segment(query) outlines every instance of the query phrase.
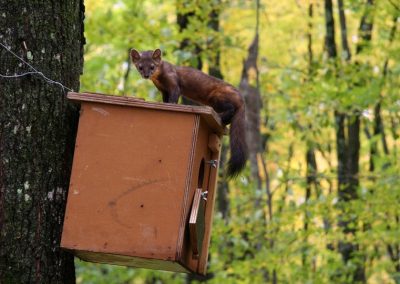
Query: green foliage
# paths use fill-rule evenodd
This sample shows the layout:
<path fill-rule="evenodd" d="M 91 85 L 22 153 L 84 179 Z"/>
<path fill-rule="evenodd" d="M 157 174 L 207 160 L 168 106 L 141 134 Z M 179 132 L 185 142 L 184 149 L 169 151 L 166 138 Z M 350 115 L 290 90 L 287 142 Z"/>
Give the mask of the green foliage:
<path fill-rule="evenodd" d="M 84 262 L 77 259 L 75 261 L 77 278 L 76 279 L 77 283 L 92 284 L 105 284 L 138 283 L 152 283 L 156 284 L 161 283 L 183 283 L 184 275 L 167 272 L 152 271 L 144 269 L 135 269 L 111 265 L 97 264 Z"/>
<path fill-rule="evenodd" d="M 371 41 L 360 54 L 355 54 L 356 47 L 360 40 L 358 29 L 364 10 L 364 1 L 344 1 L 352 59 L 347 63 L 341 56 L 339 20 L 335 9 L 336 37 L 339 57 L 329 61 L 323 49 L 325 32 L 324 8 L 319 1 L 261 1 L 259 65 L 262 101 L 261 126 L 262 135 L 267 138 L 267 150 L 261 155 L 265 158 L 272 194 L 272 211 L 269 210 L 265 176 L 262 171 L 263 186 L 259 189 L 246 170 L 241 178 L 230 182 L 229 198 L 230 216 L 226 221 L 219 212 L 215 212 L 209 267 L 210 283 L 271 283 L 276 276 L 279 283 L 354 283 L 350 272 L 355 270 L 358 262 L 364 263 L 368 283 L 400 283 L 400 267 L 399 256 L 390 252 L 400 248 L 400 175 L 399 153 L 400 141 L 400 59 L 399 20 L 395 37 L 390 38 L 394 17 L 399 17 L 399 11 L 388 1 L 376 1 L 373 11 L 374 28 Z M 255 3 L 247 1 L 170 1 L 86 0 L 86 32 L 85 65 L 82 83 L 82 90 L 141 97 L 153 101 L 162 99 L 151 83 L 142 79 L 133 68 L 125 79 L 129 61 L 128 52 L 131 47 L 141 50 L 160 47 L 169 62 L 193 64 L 193 49 L 200 46 L 204 72 L 213 64 L 217 51 L 221 51 L 221 68 L 225 80 L 235 85 L 239 84 L 244 59 L 255 30 Z M 361 113 L 360 185 L 357 192 L 357 199 L 344 203 L 338 200 L 337 163 L 334 109 L 348 115 L 356 111 Z M 105 265 L 92 264 L 76 261 L 78 283 L 185 283 L 186 275 Z M 306 197 L 307 179 L 306 150 L 311 147 L 315 151 L 317 167 L 316 172 L 316 184 L 311 185 L 310 196 Z M 350 262 L 344 263 L 337 247 L 344 242 L 352 242 L 360 248 Z M 382 134 L 374 134 L 376 119 L 374 107 L 381 102 L 381 113 L 388 153 L 384 150 Z M 188 28 L 180 32 L 176 20 L 177 13 L 193 13 Z M 220 12 L 220 31 L 216 32 L 207 23 L 212 9 Z M 339 217 L 350 222 L 348 227 L 356 231 L 355 235 L 345 233 L 338 223 Z M 309 31 L 312 38 L 313 61 L 309 67 L 307 44 Z M 309 3 L 314 3 L 314 17 L 310 19 L 307 13 Z M 179 50 L 180 43 L 187 38 L 190 45 L 184 50 Z M 374 172 L 369 169 L 371 159 L 374 164 Z M 370 154 L 376 144 L 376 154 Z M 387 73 L 383 72 L 387 60 Z"/>

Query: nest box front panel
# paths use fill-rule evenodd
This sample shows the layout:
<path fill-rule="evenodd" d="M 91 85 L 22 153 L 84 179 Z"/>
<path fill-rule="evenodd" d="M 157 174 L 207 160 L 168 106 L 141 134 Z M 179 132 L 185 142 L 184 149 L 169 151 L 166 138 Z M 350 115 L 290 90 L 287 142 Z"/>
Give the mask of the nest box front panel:
<path fill-rule="evenodd" d="M 187 113 L 171 112 L 87 102 L 83 103 L 77 138 L 62 241 L 62 246 L 69 249 L 91 251 L 169 260 L 175 260 L 184 197 L 195 124 L 195 115 Z"/>

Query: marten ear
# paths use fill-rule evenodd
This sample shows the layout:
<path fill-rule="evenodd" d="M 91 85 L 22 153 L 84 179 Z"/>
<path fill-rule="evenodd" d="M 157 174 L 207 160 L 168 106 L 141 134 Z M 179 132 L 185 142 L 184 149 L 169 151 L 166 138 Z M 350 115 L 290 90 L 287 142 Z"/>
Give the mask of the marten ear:
<path fill-rule="evenodd" d="M 133 63 L 137 62 L 141 58 L 140 54 L 136 49 L 132 49 L 130 53 L 132 61 L 133 61 Z"/>
<path fill-rule="evenodd" d="M 161 51 L 160 49 L 156 49 L 156 51 L 155 49 L 152 55 L 152 58 L 157 61 L 161 61 Z"/>

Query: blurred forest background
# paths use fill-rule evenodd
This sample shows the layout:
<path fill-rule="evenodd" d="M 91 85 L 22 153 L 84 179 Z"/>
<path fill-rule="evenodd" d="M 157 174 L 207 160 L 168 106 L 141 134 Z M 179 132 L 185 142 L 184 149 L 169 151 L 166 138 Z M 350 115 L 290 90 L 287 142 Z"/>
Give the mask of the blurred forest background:
<path fill-rule="evenodd" d="M 400 39 L 400 3 L 396 0 L 283 0 L 279 1 L 219 0 L 149 0 L 143 1 L 121 0 L 85 0 L 86 11 L 85 28 L 86 38 L 84 72 L 81 78 L 81 91 L 88 91 L 141 97 L 151 101 L 161 101 L 161 96 L 151 82 L 142 79 L 130 63 L 128 52 L 133 47 L 139 50 L 161 48 L 167 61 L 181 65 L 189 65 L 221 78 L 240 88 L 246 100 L 250 158 L 247 168 L 238 179 L 227 182 L 221 170 L 211 246 L 208 275 L 202 280 L 189 275 L 86 263 L 76 259 L 77 283 L 190 283 L 198 281 L 219 283 L 400 283 Z M 227 159 L 226 148 L 222 156 L 223 161 Z"/>

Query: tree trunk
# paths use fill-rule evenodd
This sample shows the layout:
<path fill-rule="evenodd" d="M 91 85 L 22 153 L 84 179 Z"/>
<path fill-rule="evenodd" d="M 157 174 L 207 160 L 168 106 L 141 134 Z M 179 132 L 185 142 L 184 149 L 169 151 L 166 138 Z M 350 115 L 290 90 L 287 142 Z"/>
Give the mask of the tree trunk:
<path fill-rule="evenodd" d="M 194 68 L 201 70 L 203 65 L 203 62 L 201 56 L 201 47 L 197 44 L 192 42 L 190 38 L 184 37 L 180 43 L 179 50 L 182 52 L 189 52 L 193 55 L 187 60 L 178 62 L 178 64 L 182 65 L 188 65 Z M 191 18 L 197 18 L 196 11 L 195 13 L 194 5 L 186 0 L 177 1 L 177 21 L 179 28 L 180 33 L 184 32 L 190 25 Z M 182 96 L 181 98 L 182 104 L 189 105 L 198 105 L 198 103 L 191 100 L 187 98 Z M 191 5 L 194 8 L 189 11 L 181 12 L 180 5 L 186 7 Z"/>
<path fill-rule="evenodd" d="M 302 264 L 307 266 L 308 234 L 309 224 L 310 222 L 309 217 L 308 206 L 308 202 L 311 196 L 312 190 L 312 186 L 314 185 L 315 190 L 318 191 L 317 168 L 315 153 L 315 141 L 306 141 L 306 180 L 305 201 L 304 224 L 303 228 L 305 232 L 304 249 L 302 256 Z M 307 45 L 308 55 L 308 80 L 312 80 L 314 71 L 313 65 L 312 32 L 313 27 L 312 23 L 313 17 L 313 3 L 309 3 L 308 10 L 308 31 L 307 35 L 308 41 Z M 307 129 L 306 127 L 306 131 L 314 132 L 313 127 L 310 123 Z"/>
<path fill-rule="evenodd" d="M 346 206 L 348 201 L 356 198 L 354 188 L 358 186 L 358 179 L 354 179 L 351 173 L 358 172 L 359 131 L 359 118 L 348 118 L 349 122 L 347 135 L 348 139 L 346 141 L 346 115 L 335 109 L 336 138 L 338 166 L 337 170 L 338 174 L 338 193 L 341 206 Z M 326 34 L 325 46 L 330 59 L 335 60 L 337 57 L 337 53 L 335 39 L 335 31 L 333 13 L 333 6 L 331 0 L 325 0 Z M 355 256 L 354 254 L 358 248 L 356 244 L 348 242 L 339 242 L 339 250 L 346 265 Z M 345 19 L 343 11 L 343 2 L 339 3 L 339 15 L 341 27 L 343 48 L 346 53 L 346 60 L 350 60 L 350 53 L 348 49 L 347 39 L 345 38 L 346 32 Z M 339 224 L 345 233 L 354 233 L 354 229 L 350 229 L 349 225 L 354 222 L 354 218 L 346 219 L 345 219 L 342 213 L 339 217 Z M 350 277 L 356 281 L 363 281 L 363 265 L 358 264 Z M 343 271 L 347 274 L 349 272 Z"/>
<path fill-rule="evenodd" d="M 347 151 L 347 143 L 345 134 L 345 130 L 346 114 L 339 111 L 335 111 L 334 116 L 335 116 L 336 132 L 337 157 L 338 161 L 338 180 L 339 196 L 342 190 L 347 186 L 347 164 L 348 160 Z M 344 56 L 343 57 L 346 62 L 349 62 L 351 58 L 351 52 L 348 44 L 347 35 L 347 29 L 343 0 L 338 0 L 338 7 L 340 26 L 342 47 Z M 330 53 L 330 57 L 336 57 L 336 50 L 334 55 Z M 331 39 L 335 45 L 334 39 Z M 332 6 L 329 8 L 332 9 Z M 334 23 L 331 24 L 334 25 Z"/>
<path fill-rule="evenodd" d="M 59 248 L 74 146 L 78 114 L 78 108 L 67 101 L 64 88 L 43 79 L 39 74 L 14 78 L 0 77 L 0 230 L 0 283 L 75 283 L 73 256 Z M 74 90 L 79 90 L 79 77 L 82 71 L 84 38 L 83 31 L 84 5 L 82 0 L 58 1 L 52 0 L 34 1 L 12 0 L 0 0 L 1 17 L 0 22 L 1 29 L 0 42 L 48 77 Z M 22 63 L 0 45 L 0 75 L 13 75 L 33 71 L 27 65 Z"/>
<path fill-rule="evenodd" d="M 356 48 L 356 52 L 357 54 L 361 53 L 366 46 L 370 43 L 372 36 L 373 21 L 372 20 L 373 16 L 374 2 L 373 0 L 367 0 L 364 13 L 361 20 L 359 30 L 361 41 L 357 44 Z"/>
<path fill-rule="evenodd" d="M 258 35 L 257 33 L 248 51 L 248 56 L 244 63 L 241 80 L 239 88 L 245 99 L 246 105 L 246 137 L 248 146 L 251 176 L 258 189 L 261 189 L 261 179 L 259 173 L 259 169 L 257 157 L 262 151 L 260 128 L 260 120 L 261 100 L 259 87 L 256 78 L 250 78 L 249 74 L 252 73 L 251 70 L 256 71 L 252 74 L 258 73 L 257 67 L 258 49 Z M 251 79 L 254 81 L 251 83 Z"/>
<path fill-rule="evenodd" d="M 220 175 L 218 182 L 217 207 L 219 212 L 221 212 L 223 218 L 226 220 L 229 218 L 229 185 L 226 178 L 222 175 L 226 174 L 221 170 Z M 223 80 L 223 75 L 221 71 L 221 67 L 220 60 L 221 50 L 220 41 L 216 41 L 213 37 L 208 43 L 209 49 L 215 50 L 215 56 L 208 59 L 209 63 L 209 73 L 210 75 Z M 209 20 L 208 27 L 218 34 L 220 25 L 219 14 L 219 9 L 213 8 L 209 16 Z M 225 162 L 227 159 L 228 150 L 229 146 L 224 143 L 222 146 L 220 160 L 220 165 L 221 169 L 223 169 Z M 217 0 L 214 5 L 218 6 L 221 5 L 221 0 Z"/>
<path fill-rule="evenodd" d="M 345 176 L 339 179 L 339 199 L 343 205 L 353 200 L 358 198 L 359 176 L 360 132 L 360 110 L 355 109 L 347 117 L 347 142 L 343 131 L 340 137 L 344 147 L 338 150 L 338 156 L 342 155 L 343 160 L 339 161 L 339 165 L 345 169 Z M 344 262 L 347 263 L 353 259 L 356 265 L 351 276 L 355 282 L 365 282 L 366 280 L 363 256 L 358 255 L 359 249 L 357 243 L 344 242 L 340 242 L 339 249 L 342 255 Z M 367 0 L 365 11 L 362 17 L 359 30 L 361 40 L 356 49 L 356 54 L 359 54 L 364 48 L 370 42 L 373 24 L 372 19 L 373 0 Z M 339 0 L 339 15 L 342 34 L 342 46 L 345 53 L 346 62 L 350 61 L 351 56 L 347 40 L 347 31 L 343 5 L 343 1 Z M 343 216 L 340 217 L 339 225 L 343 228 L 343 233 L 355 235 L 356 231 L 357 218 L 356 214 L 349 211 L 346 218 Z M 344 118 L 340 121 L 344 126 Z M 355 64 L 358 65 L 357 61 Z"/>
<path fill-rule="evenodd" d="M 330 59 L 335 59 L 337 55 L 337 52 L 335 40 L 335 27 L 333 13 L 333 5 L 332 0 L 325 0 L 325 15 L 326 29 L 325 44 L 325 48 L 327 52 Z"/>
<path fill-rule="evenodd" d="M 189 1 L 185 0 L 180 0 L 176 2 L 178 6 L 177 9 L 177 22 L 179 27 L 179 31 L 181 34 L 184 30 L 188 29 L 191 24 L 191 19 L 195 19 L 199 17 L 196 13 L 195 5 Z M 200 46 L 187 37 L 184 37 L 181 41 L 179 47 L 180 51 L 186 51 L 192 54 L 188 62 L 178 62 L 181 64 L 189 65 L 200 70 L 202 69 L 203 63 L 200 55 L 202 50 Z M 186 8 L 191 6 L 192 8 L 187 11 L 181 12 L 182 6 Z"/>
<path fill-rule="evenodd" d="M 335 119 L 336 131 L 336 141 L 337 155 L 338 165 L 337 169 L 338 181 L 338 186 L 339 190 L 345 186 L 346 182 L 346 169 L 347 159 L 346 153 L 347 147 L 345 137 L 345 114 L 335 109 L 334 115 Z M 337 52 L 335 38 L 335 25 L 333 15 L 333 5 L 332 0 L 325 0 L 325 17 L 326 27 L 325 48 L 327 52 L 328 56 L 331 60 L 335 60 L 337 56 Z"/>
<path fill-rule="evenodd" d="M 343 0 L 338 0 L 339 15 L 341 31 L 341 39 L 343 51 L 343 57 L 345 60 L 346 61 L 350 61 L 351 57 L 351 53 L 348 42 L 347 37 L 347 26 L 345 17 Z"/>
<path fill-rule="evenodd" d="M 381 108 L 383 100 L 383 96 L 380 92 L 378 101 L 374 108 L 374 112 L 373 135 L 375 137 L 380 136 L 384 155 L 389 155 L 390 153 L 388 145 L 386 139 L 385 129 L 383 119 L 381 113 Z M 400 246 L 395 242 L 387 244 L 387 251 L 395 269 L 396 273 L 400 273 Z M 370 171 L 373 172 L 377 169 L 375 169 L 374 159 L 379 156 L 378 146 L 378 142 L 371 138 L 370 159 Z M 393 17 L 392 26 L 389 36 L 389 45 L 393 45 L 392 44 L 395 38 L 397 27 L 398 16 L 397 15 Z M 382 81 L 381 85 L 383 86 L 385 82 L 388 71 L 389 58 L 386 58 L 383 67 Z M 399 222 L 399 217 L 396 213 L 394 217 L 394 222 L 398 228 Z M 383 168 L 387 165 L 383 165 L 382 169 Z M 388 229 L 394 229 L 389 227 Z"/>
<path fill-rule="evenodd" d="M 247 57 L 244 61 L 239 89 L 245 99 L 246 107 L 246 138 L 248 146 L 251 177 L 259 190 L 262 186 L 261 178 L 259 173 L 260 171 L 257 157 L 262 153 L 262 142 L 260 130 L 260 115 L 262 106 L 262 102 L 260 93 L 259 72 L 257 64 L 259 49 L 259 1 L 255 1 L 257 5 L 256 18 L 255 36 L 249 48 Z"/>
<path fill-rule="evenodd" d="M 384 155 L 389 155 L 389 150 L 386 138 L 385 130 L 381 113 L 381 108 L 383 97 L 380 92 L 378 101 L 374 107 L 374 117 L 373 136 L 375 137 L 380 136 L 383 150 Z M 372 173 L 375 169 L 374 160 L 379 154 L 378 151 L 377 141 L 371 138 L 370 155 L 370 167 L 369 169 Z M 393 19 L 393 23 L 392 27 L 390 31 L 389 40 L 389 46 L 393 43 L 395 37 L 397 26 L 398 17 L 396 15 Z M 383 86 L 385 82 L 388 71 L 388 67 L 389 59 L 387 58 L 384 63 L 383 68 L 382 81 L 381 85 Z"/>

